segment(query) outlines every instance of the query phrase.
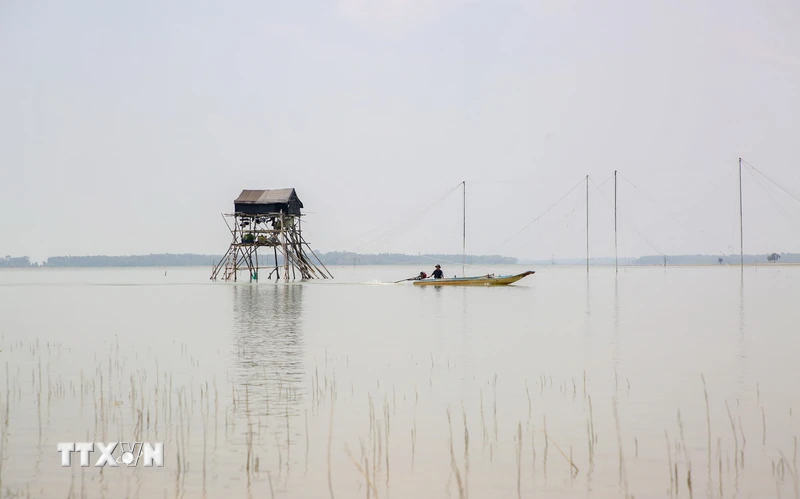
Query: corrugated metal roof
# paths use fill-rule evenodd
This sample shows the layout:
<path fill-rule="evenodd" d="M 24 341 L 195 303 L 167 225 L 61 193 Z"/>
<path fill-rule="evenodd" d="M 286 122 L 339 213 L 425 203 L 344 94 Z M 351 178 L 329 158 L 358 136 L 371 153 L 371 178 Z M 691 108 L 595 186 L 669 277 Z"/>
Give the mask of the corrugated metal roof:
<path fill-rule="evenodd" d="M 252 203 L 257 202 L 263 191 L 257 190 L 243 190 L 240 195 L 235 201 L 235 203 Z"/>
<path fill-rule="evenodd" d="M 291 188 L 286 188 L 282 189 L 256 190 L 243 190 L 239 196 L 234 202 L 238 204 L 265 204 L 288 203 L 293 195 L 296 197 L 295 189 Z"/>
<path fill-rule="evenodd" d="M 288 203 L 291 197 L 295 190 L 291 188 L 287 188 L 285 189 L 280 189 L 264 190 L 258 202 L 267 204 L 272 203 Z"/>

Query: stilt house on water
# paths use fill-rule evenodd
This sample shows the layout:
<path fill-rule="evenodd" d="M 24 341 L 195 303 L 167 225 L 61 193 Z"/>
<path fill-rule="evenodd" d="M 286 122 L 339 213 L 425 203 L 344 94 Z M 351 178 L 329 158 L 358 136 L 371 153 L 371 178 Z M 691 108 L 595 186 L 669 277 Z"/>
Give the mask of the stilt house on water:
<path fill-rule="evenodd" d="M 270 269 L 267 279 L 271 279 L 274 275 L 276 280 L 324 278 L 328 279 L 333 277 L 317 257 L 302 235 L 301 221 L 303 204 L 294 188 L 266 190 L 243 190 L 234 202 L 234 214 L 222 214 L 233 238 L 228 250 L 212 272 L 211 279 L 215 280 L 221 276 L 225 280 L 238 280 L 238 272 L 246 270 L 251 281 L 259 279 L 259 269 Z M 258 253 L 266 247 L 267 255 Z"/>

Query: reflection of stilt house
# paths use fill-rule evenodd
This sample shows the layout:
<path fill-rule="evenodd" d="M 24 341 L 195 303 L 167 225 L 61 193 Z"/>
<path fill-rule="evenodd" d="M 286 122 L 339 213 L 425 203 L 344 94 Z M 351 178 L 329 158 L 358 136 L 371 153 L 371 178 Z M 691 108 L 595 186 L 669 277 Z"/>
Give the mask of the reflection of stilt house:
<path fill-rule="evenodd" d="M 303 205 L 293 188 L 267 190 L 244 190 L 234 202 L 235 208 L 234 213 L 223 215 L 232 236 L 232 241 L 225 255 L 213 270 L 211 279 L 216 280 L 221 273 L 223 280 L 237 280 L 239 271 L 247 269 L 249 279 L 258 280 L 259 269 L 272 269 L 266 278 L 271 279 L 274 273 L 276 280 L 322 278 L 327 279 L 333 277 L 317 257 L 302 236 L 301 223 L 301 209 Z M 273 254 L 259 255 L 259 249 L 265 249 Z M 267 259 L 260 264 L 259 257 Z M 267 265 L 263 265 L 268 260 L 274 260 Z M 313 255 L 313 260 L 306 251 Z"/>

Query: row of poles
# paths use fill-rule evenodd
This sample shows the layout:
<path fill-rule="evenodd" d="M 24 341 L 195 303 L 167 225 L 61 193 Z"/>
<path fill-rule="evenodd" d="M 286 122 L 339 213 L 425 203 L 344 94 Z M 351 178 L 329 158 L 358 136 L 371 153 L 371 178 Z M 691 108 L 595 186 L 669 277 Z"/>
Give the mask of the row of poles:
<path fill-rule="evenodd" d="M 739 192 L 740 224 L 740 265 L 743 270 L 743 226 L 742 171 L 742 158 L 738 158 L 739 178 Z M 617 198 L 617 170 L 615 170 L 613 175 L 614 179 L 614 222 L 615 272 L 618 272 L 618 245 Z M 586 266 L 587 274 L 589 271 L 589 175 L 587 174 L 585 178 L 586 188 Z M 666 266 L 666 256 L 664 256 L 664 261 Z"/>

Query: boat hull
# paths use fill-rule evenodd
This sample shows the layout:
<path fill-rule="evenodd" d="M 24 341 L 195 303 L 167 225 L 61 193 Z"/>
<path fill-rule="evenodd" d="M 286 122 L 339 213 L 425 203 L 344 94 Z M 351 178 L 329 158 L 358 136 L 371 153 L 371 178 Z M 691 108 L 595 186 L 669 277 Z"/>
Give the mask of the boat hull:
<path fill-rule="evenodd" d="M 456 278 L 428 279 L 413 282 L 414 285 L 423 286 L 490 286 L 507 285 L 512 284 L 522 279 L 527 276 L 536 273 L 533 271 L 527 271 L 520 274 L 494 277 L 489 275 L 483 276 Z"/>

